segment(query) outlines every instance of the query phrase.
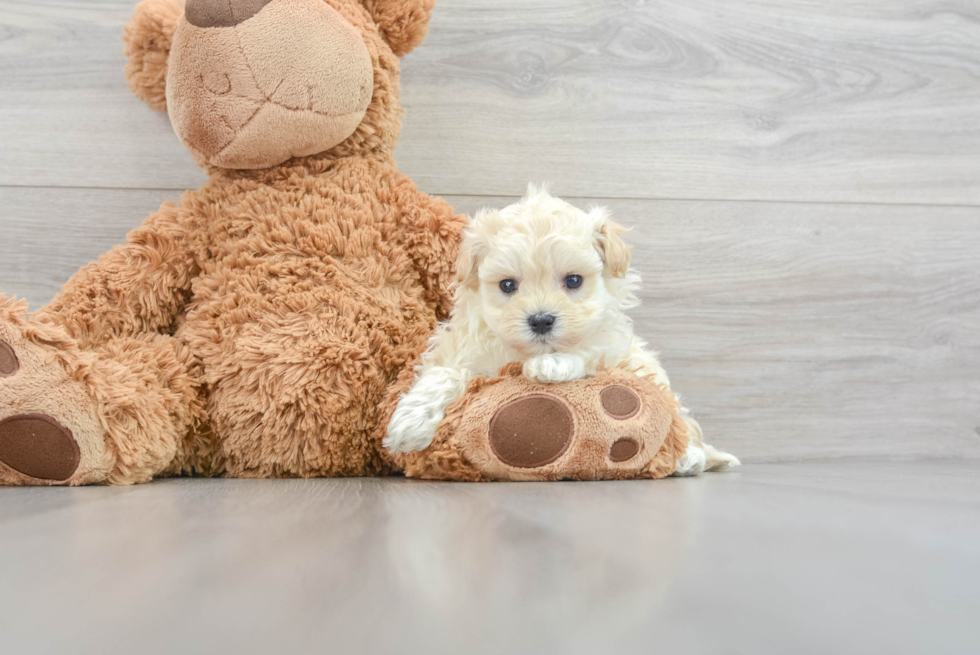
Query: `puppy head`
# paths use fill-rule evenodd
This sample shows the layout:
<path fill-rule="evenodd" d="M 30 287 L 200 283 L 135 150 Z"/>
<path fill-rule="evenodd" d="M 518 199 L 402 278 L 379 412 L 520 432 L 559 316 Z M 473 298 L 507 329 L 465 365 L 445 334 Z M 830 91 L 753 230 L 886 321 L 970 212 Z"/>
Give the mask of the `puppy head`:
<path fill-rule="evenodd" d="M 630 260 L 630 249 L 619 236 L 626 230 L 611 221 L 605 209 L 581 210 L 532 186 L 521 202 L 499 211 L 485 210 L 478 214 L 464 234 L 458 269 L 461 299 L 469 294 L 474 301 L 478 296 L 484 320 L 494 335 L 508 346 L 528 356 L 571 350 L 594 335 L 610 312 L 618 312 L 629 294 L 627 276 Z"/>

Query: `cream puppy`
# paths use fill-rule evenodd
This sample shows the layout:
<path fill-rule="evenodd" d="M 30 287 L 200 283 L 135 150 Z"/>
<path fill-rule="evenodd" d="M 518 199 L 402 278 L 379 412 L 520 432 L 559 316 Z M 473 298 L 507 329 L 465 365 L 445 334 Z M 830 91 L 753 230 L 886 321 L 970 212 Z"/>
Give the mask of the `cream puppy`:
<path fill-rule="evenodd" d="M 610 220 L 607 210 L 598 207 L 587 213 L 531 185 L 524 200 L 499 211 L 484 210 L 476 216 L 464 234 L 457 272 L 459 279 L 450 320 L 438 328 L 418 368 L 418 376 L 409 391 L 402 396 L 390 422 L 383 445 L 398 453 L 428 448 L 449 405 L 465 391 L 468 382 L 477 375 L 495 376 L 502 365 L 516 361 L 524 362 L 524 376 L 541 383 L 555 383 L 587 377 L 602 366 L 615 367 L 622 364 L 669 386 L 668 378 L 657 357 L 633 331 L 632 321 L 624 312 L 640 304 L 634 292 L 639 288 L 640 275 L 630 267 L 630 249 L 619 236 L 626 230 Z M 739 463 L 735 457 L 703 444 L 700 426 L 683 411 L 690 428 L 691 445 L 678 463 L 678 475 L 697 475 L 706 470 L 719 470 Z"/>

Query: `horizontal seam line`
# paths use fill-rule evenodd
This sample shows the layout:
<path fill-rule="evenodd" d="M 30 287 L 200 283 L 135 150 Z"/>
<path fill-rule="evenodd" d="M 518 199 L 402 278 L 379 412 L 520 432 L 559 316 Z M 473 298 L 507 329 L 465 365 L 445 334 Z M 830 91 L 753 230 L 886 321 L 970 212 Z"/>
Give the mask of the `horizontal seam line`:
<path fill-rule="evenodd" d="M 745 199 L 731 198 L 705 198 L 659 197 L 581 195 L 566 195 L 561 197 L 571 199 L 640 201 L 699 202 L 772 204 L 873 206 L 886 207 L 914 207 L 980 209 L 980 204 L 944 203 L 909 203 L 866 201 L 800 200 Z M 129 191 L 183 191 L 194 190 L 189 187 L 129 187 L 73 185 L 38 185 L 0 184 L 0 189 L 43 189 Z M 424 191 L 433 196 L 450 196 L 472 198 L 517 198 L 524 194 L 513 195 L 490 193 L 482 194 Z"/>

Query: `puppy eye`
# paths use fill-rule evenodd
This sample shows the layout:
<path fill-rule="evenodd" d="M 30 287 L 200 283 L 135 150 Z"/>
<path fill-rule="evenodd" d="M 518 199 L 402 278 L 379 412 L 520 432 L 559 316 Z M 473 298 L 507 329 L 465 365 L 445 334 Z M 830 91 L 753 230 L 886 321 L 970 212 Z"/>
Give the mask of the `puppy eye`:
<path fill-rule="evenodd" d="M 582 286 L 583 280 L 582 276 L 573 274 L 565 277 L 564 282 L 566 288 L 572 290 L 577 289 Z"/>
<path fill-rule="evenodd" d="M 518 287 L 517 281 L 513 279 L 505 279 L 499 283 L 499 287 L 504 294 L 511 294 L 517 291 Z"/>

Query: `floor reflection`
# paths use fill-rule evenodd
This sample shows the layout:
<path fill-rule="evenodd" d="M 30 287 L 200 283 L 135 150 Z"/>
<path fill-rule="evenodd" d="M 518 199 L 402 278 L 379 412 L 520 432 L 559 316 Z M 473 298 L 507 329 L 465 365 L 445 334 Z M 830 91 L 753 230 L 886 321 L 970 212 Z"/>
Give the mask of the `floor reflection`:
<path fill-rule="evenodd" d="M 579 642 L 596 638 L 600 644 L 622 629 L 633 633 L 657 608 L 678 567 L 684 562 L 692 530 L 692 486 L 678 480 L 596 483 L 453 485 L 434 483 L 408 483 L 388 488 L 383 497 L 387 520 L 384 538 L 399 597 L 406 601 L 401 610 L 429 621 L 438 616 L 446 629 L 488 640 L 541 638 L 549 632 L 548 625 L 558 626 Z M 609 634 L 590 634 L 598 624 Z"/>

